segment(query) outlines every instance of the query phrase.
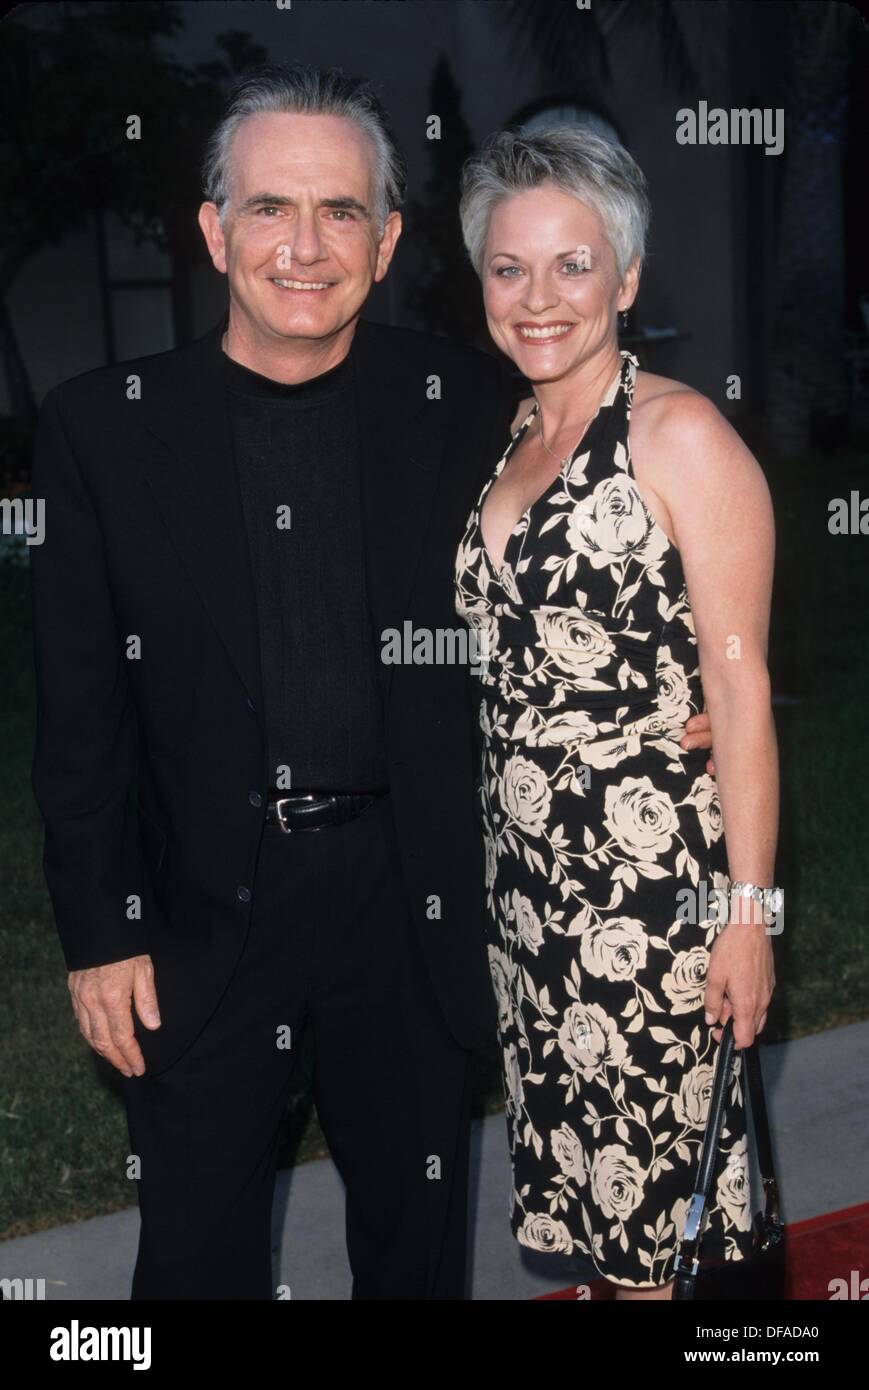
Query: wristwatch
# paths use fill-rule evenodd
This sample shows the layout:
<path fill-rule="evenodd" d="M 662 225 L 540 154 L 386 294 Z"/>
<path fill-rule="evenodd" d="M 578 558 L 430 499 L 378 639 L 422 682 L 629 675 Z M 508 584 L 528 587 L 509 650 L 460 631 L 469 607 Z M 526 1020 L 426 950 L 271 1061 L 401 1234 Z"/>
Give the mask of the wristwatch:
<path fill-rule="evenodd" d="M 754 899 L 762 905 L 764 919 L 767 923 L 776 918 L 783 907 L 783 890 L 778 887 L 762 887 L 746 882 L 737 881 L 731 883 L 730 892 L 731 896 Z"/>

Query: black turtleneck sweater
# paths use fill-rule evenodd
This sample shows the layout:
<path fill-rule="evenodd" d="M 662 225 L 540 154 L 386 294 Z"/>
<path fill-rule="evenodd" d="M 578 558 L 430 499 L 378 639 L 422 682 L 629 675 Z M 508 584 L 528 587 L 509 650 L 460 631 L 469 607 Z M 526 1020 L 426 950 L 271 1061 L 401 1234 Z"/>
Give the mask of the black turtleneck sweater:
<path fill-rule="evenodd" d="M 279 769 L 288 767 L 291 790 L 358 791 L 386 786 L 387 774 L 381 698 L 377 684 L 377 653 L 366 596 L 354 353 L 352 347 L 340 364 L 305 382 L 288 386 L 256 373 L 221 353 L 224 379 L 256 592 L 269 755 L 269 786 L 276 787 Z"/>

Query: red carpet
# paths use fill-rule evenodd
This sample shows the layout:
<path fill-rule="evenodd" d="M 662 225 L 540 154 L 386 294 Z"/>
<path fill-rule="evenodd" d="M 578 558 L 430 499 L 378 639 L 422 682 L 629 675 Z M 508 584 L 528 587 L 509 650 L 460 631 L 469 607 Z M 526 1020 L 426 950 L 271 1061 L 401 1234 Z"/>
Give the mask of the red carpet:
<path fill-rule="evenodd" d="M 830 1300 L 832 1280 L 856 1281 L 869 1278 L 869 1202 L 785 1226 L 786 1256 L 786 1296 L 788 1300 Z M 605 1280 L 599 1279 L 589 1283 L 591 1300 L 614 1299 L 615 1291 Z M 576 1285 L 539 1297 L 533 1301 L 576 1300 Z M 844 1296 L 852 1299 L 862 1297 L 859 1289 L 850 1287 Z M 868 1286 L 862 1292 L 863 1298 L 869 1293 Z"/>

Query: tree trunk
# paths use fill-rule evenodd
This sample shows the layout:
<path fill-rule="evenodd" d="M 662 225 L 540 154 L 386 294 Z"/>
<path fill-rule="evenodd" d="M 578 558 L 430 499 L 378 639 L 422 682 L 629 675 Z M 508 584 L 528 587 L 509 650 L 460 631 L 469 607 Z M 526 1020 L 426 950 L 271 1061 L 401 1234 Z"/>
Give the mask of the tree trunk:
<path fill-rule="evenodd" d="M 799 1 L 791 15 L 788 88 L 785 109 L 785 148 L 775 295 L 775 312 L 766 428 L 769 445 L 786 454 L 797 455 L 812 444 L 831 449 L 847 438 L 850 394 L 844 351 L 844 243 L 842 173 L 849 73 L 848 28 L 843 6 Z"/>

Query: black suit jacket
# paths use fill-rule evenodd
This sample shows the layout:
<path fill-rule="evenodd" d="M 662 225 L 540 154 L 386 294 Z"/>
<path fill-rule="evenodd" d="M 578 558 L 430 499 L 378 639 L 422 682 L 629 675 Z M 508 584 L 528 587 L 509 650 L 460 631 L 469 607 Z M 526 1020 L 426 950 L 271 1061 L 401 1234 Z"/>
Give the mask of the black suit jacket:
<path fill-rule="evenodd" d="M 243 946 L 250 917 L 268 781 L 255 593 L 229 426 L 218 370 L 221 323 L 202 338 L 180 349 L 86 373 L 50 391 L 39 415 L 32 494 L 45 500 L 45 540 L 30 549 L 38 700 L 33 786 L 46 825 L 44 865 L 67 967 L 74 970 L 151 953 L 163 1026 L 153 1034 L 135 1022 L 148 1070 L 162 1071 L 190 1045 L 217 1004 Z M 468 513 L 508 439 L 515 394 L 505 368 L 491 356 L 423 334 L 360 321 L 356 330 L 367 577 L 375 639 L 387 628 L 459 629 L 453 603 L 453 561 Z M 479 1043 L 492 1022 L 492 1000 L 482 935 L 483 855 L 476 803 L 473 702 L 466 667 L 378 664 L 386 712 L 387 754 L 404 877 L 429 974 L 451 1033 L 463 1047 Z M 426 912 L 432 894 L 441 897 L 441 917 Z M 440 399 L 429 399 L 432 379 L 439 378 Z"/>

